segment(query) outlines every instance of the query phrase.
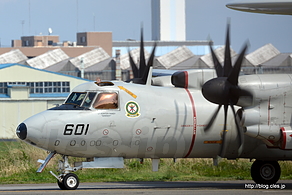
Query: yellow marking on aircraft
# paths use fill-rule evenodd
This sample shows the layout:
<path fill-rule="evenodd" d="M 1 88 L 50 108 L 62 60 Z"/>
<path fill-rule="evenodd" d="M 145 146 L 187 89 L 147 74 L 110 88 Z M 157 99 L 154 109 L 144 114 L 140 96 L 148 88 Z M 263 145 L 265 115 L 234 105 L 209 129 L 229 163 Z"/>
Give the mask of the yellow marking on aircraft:
<path fill-rule="evenodd" d="M 117 86 L 122 90 L 123 90 L 133 97 L 134 98 L 136 99 L 137 97 L 137 95 L 136 95 L 127 89 L 122 86 Z"/>

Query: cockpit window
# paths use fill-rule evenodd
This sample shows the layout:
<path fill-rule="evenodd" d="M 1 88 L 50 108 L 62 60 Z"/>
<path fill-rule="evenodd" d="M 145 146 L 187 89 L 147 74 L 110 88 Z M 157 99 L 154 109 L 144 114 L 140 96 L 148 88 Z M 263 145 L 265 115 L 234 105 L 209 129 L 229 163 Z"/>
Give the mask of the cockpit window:
<path fill-rule="evenodd" d="M 96 109 L 117 109 L 118 107 L 118 94 L 114 92 L 99 92 L 96 98 L 95 97 L 97 93 L 95 92 L 72 92 L 66 101 L 65 104 L 70 104 L 81 107 L 86 108 L 90 108 L 91 106 Z"/>
<path fill-rule="evenodd" d="M 93 100 L 96 94 L 95 92 L 89 92 L 86 98 L 85 99 L 85 100 L 82 106 L 85 107 L 89 108 L 90 107 Z"/>
<path fill-rule="evenodd" d="M 118 107 L 118 94 L 113 92 L 114 93 L 106 92 L 102 92 L 104 93 L 99 93 L 93 105 L 94 108 L 97 109 L 117 109 Z"/>
<path fill-rule="evenodd" d="M 86 95 L 86 92 L 74 92 L 72 93 L 71 93 L 69 97 L 65 103 L 66 104 L 72 104 L 76 105 L 81 106 L 82 103 Z"/>
<path fill-rule="evenodd" d="M 89 108 L 90 107 L 93 100 L 96 95 L 96 92 L 87 92 L 89 93 L 83 92 L 72 92 L 69 97 L 65 103 L 66 104 L 73 104 L 81 107 L 85 107 Z"/>

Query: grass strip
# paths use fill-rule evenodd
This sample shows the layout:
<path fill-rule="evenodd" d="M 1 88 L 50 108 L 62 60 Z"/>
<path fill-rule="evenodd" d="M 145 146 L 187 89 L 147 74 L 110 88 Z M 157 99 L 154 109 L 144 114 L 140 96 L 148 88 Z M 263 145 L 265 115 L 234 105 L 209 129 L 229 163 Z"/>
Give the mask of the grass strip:
<path fill-rule="evenodd" d="M 152 172 L 151 159 L 145 159 L 143 165 L 136 159 L 125 159 L 125 169 L 87 169 L 81 170 L 76 173 L 82 182 L 110 182 L 149 181 L 203 181 L 244 180 L 250 180 L 250 169 L 252 162 L 246 159 L 230 160 L 222 159 L 218 166 L 213 166 L 213 162 L 212 159 L 178 159 L 174 164 L 173 159 L 161 159 L 158 172 Z M 43 173 L 36 173 L 36 171 L 39 166 L 38 159 L 45 159 L 47 155 L 47 152 L 20 141 L 12 142 L 4 142 L 0 142 L 0 184 L 39 183 L 53 183 L 57 180 L 48 171 L 52 171 L 56 173 L 58 162 L 62 157 L 59 155 L 52 159 L 46 168 Z M 281 179 L 286 180 L 292 179 L 292 162 L 288 161 L 282 161 L 284 162 L 279 162 L 282 170 Z M 72 162 L 76 160 L 79 161 L 83 159 L 69 158 Z"/>

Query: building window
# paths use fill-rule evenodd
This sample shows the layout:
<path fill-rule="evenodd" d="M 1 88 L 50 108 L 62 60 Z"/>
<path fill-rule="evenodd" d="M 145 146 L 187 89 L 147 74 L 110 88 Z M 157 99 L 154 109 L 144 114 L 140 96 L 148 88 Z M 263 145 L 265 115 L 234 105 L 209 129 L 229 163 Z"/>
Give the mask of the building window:
<path fill-rule="evenodd" d="M 30 46 L 29 41 L 30 40 L 24 40 L 23 42 L 23 46 Z"/>
<path fill-rule="evenodd" d="M 70 91 L 70 83 L 68 82 L 62 82 L 62 93 L 69 93 Z"/>
<path fill-rule="evenodd" d="M 0 94 L 7 94 L 7 83 L 6 82 L 2 83 L 4 82 L 0 83 Z"/>
<path fill-rule="evenodd" d="M 27 85 L 28 86 L 30 87 L 30 93 L 69 93 L 70 91 L 70 82 L 28 82 Z"/>
<path fill-rule="evenodd" d="M 53 93 L 69 93 L 70 91 L 70 82 L 63 82 L 59 81 L 61 82 L 0 82 L 0 94 L 7 94 L 7 90 L 8 86 L 18 85 L 19 86 L 28 86 L 31 94 Z"/>
<path fill-rule="evenodd" d="M 49 46 L 52 46 L 53 45 L 53 41 L 51 40 L 49 40 L 48 43 Z"/>
<path fill-rule="evenodd" d="M 53 86 L 54 93 L 61 93 L 61 82 L 55 82 L 54 81 Z"/>
<path fill-rule="evenodd" d="M 35 93 L 43 93 L 44 92 L 43 87 L 43 82 L 35 82 Z"/>
<path fill-rule="evenodd" d="M 53 87 L 53 82 L 44 82 L 44 89 L 45 91 L 43 92 L 48 93 L 52 93 L 53 92 L 52 85 Z"/>
<path fill-rule="evenodd" d="M 80 41 L 81 43 L 85 43 L 86 42 L 86 38 L 87 37 L 84 36 L 80 37 Z"/>

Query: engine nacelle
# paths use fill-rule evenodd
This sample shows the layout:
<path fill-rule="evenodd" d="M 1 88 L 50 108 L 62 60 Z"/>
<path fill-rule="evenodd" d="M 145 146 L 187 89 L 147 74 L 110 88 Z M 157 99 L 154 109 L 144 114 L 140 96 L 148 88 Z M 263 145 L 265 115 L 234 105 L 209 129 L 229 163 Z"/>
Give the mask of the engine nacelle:
<path fill-rule="evenodd" d="M 239 109 L 237 112 L 238 116 L 239 115 L 241 122 L 242 126 L 247 126 L 245 127 L 256 125 L 256 124 L 260 124 L 260 114 L 258 109 L 252 108 L 253 109 L 249 109 L 243 110 L 245 109 Z"/>
<path fill-rule="evenodd" d="M 216 77 L 216 73 L 214 70 L 204 69 L 196 69 L 198 70 L 179 71 L 175 72 L 171 77 L 171 83 L 176 87 L 186 88 L 190 88 L 201 89 L 202 85 L 207 81 L 215 77 Z"/>
<path fill-rule="evenodd" d="M 245 134 L 251 137 L 258 138 L 256 139 L 266 140 L 270 142 L 271 144 L 276 142 L 280 140 L 281 136 L 280 130 L 279 126 L 259 125 L 251 125 L 253 126 L 248 126 L 247 125 Z M 270 145 L 269 143 L 268 145 Z"/>
<path fill-rule="evenodd" d="M 281 138 L 282 136 L 281 143 L 281 149 L 287 150 L 291 150 L 292 148 L 292 128 L 289 126 L 285 126 L 287 127 L 281 127 Z"/>

